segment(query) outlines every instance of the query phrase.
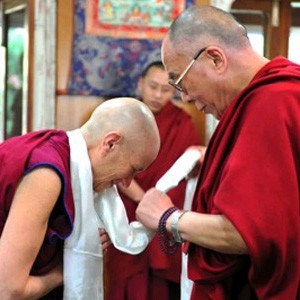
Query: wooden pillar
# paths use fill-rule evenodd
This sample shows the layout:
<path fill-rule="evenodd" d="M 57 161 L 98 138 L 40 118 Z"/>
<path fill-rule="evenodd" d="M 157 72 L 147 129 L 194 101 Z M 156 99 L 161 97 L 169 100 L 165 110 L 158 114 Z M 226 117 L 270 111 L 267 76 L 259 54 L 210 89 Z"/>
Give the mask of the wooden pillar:
<path fill-rule="evenodd" d="M 268 30 L 267 39 L 266 56 L 271 59 L 277 56 L 283 56 L 288 57 L 288 52 L 289 32 L 291 24 L 291 19 L 292 11 L 291 7 L 290 0 L 273 0 L 272 4 L 273 7 L 268 26 Z"/>
<path fill-rule="evenodd" d="M 67 94 L 67 90 L 69 78 L 71 70 L 73 40 L 74 20 L 73 22 L 75 12 L 74 9 L 74 0 L 58 0 L 57 3 L 57 55 L 56 76 L 57 80 L 56 85 L 56 94 L 61 95 Z"/>
<path fill-rule="evenodd" d="M 195 0 L 195 4 L 198 5 L 210 5 L 210 0 Z"/>

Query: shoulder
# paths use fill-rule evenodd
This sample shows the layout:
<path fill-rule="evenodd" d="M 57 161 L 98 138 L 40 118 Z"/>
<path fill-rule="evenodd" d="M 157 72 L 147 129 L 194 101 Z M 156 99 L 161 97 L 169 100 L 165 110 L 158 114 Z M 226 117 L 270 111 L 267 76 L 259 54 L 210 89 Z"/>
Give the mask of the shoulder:
<path fill-rule="evenodd" d="M 69 156 L 70 150 L 68 140 L 68 138 L 65 131 L 54 131 L 50 136 L 41 143 L 34 148 L 32 152 L 28 161 L 28 168 L 31 168 L 36 165 L 41 164 L 47 164 L 56 166 L 60 168 L 63 166 L 66 166 L 66 164 L 69 160 Z"/>
<path fill-rule="evenodd" d="M 300 81 L 297 82 L 293 81 L 287 81 L 283 82 L 279 81 L 280 82 L 269 83 L 271 84 L 262 85 L 250 91 L 245 97 L 247 105 L 247 112 L 251 114 L 258 114 L 261 119 L 266 117 L 270 118 L 272 116 L 278 120 L 282 117 L 284 118 L 287 114 L 290 116 L 297 114 L 299 114 L 300 106 L 300 101 L 299 97 L 300 93 Z"/>

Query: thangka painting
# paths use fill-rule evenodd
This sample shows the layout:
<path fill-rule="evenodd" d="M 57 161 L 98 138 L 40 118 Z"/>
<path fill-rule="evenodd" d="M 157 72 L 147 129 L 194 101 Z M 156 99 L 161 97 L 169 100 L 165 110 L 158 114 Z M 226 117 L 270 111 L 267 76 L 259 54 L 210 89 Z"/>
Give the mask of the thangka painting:
<path fill-rule="evenodd" d="M 185 7 L 185 0 L 87 0 L 86 34 L 92 34 L 115 38 L 162 39 L 171 23 Z"/>
<path fill-rule="evenodd" d="M 104 5 L 105 0 L 101 1 L 89 0 L 74 0 L 75 13 L 74 26 L 74 31 L 71 76 L 68 87 L 68 94 L 73 95 L 82 95 L 105 96 L 113 97 L 118 96 L 138 96 L 137 84 L 141 74 L 145 67 L 151 62 L 161 59 L 161 45 L 163 34 L 156 34 L 155 38 L 141 38 L 140 33 L 141 28 L 131 27 L 131 32 L 139 33 L 135 38 L 129 38 L 129 30 L 118 33 L 119 29 L 112 30 L 113 26 L 123 28 L 128 28 L 123 25 L 113 25 L 113 21 L 104 28 L 102 33 L 87 34 L 87 10 L 94 8 L 94 13 L 95 27 L 93 24 L 93 31 L 96 30 L 99 24 L 99 14 L 98 9 L 101 9 L 101 4 Z M 166 5 L 172 5 L 174 14 L 174 10 L 181 8 L 183 1 L 157 0 L 139 0 L 135 1 L 129 0 L 113 0 L 106 8 L 112 7 L 121 3 L 142 3 L 142 7 L 149 3 L 157 3 L 157 7 L 163 7 L 166 11 Z M 194 4 L 194 0 L 185 0 L 185 7 Z M 108 10 L 108 17 L 113 15 L 113 10 Z M 106 36 L 108 32 L 109 27 L 111 36 Z M 144 32 L 147 32 L 145 25 Z M 93 16 L 89 12 L 89 17 Z M 168 31 L 165 27 L 163 31 Z"/>

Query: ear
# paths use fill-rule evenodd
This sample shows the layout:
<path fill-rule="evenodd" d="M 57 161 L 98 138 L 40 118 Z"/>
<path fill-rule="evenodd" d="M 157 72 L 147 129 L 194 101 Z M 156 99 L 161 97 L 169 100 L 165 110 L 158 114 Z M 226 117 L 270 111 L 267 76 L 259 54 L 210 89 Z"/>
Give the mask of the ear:
<path fill-rule="evenodd" d="M 102 147 L 103 146 L 106 153 L 113 151 L 115 149 L 116 145 L 120 144 L 121 140 L 122 140 L 122 136 L 120 132 L 114 131 L 112 131 L 108 133 L 104 136 L 102 143 Z"/>
<path fill-rule="evenodd" d="M 210 47 L 208 47 L 206 51 L 206 55 L 211 59 L 213 66 L 213 68 L 219 73 L 223 73 L 225 69 L 226 71 L 227 65 L 227 58 L 224 52 L 221 48 L 212 46 Z"/>

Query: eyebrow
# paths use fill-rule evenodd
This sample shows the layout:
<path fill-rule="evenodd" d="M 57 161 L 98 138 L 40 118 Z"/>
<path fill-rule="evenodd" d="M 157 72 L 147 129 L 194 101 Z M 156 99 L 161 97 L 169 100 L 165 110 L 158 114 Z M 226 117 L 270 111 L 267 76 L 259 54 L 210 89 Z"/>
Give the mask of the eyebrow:
<path fill-rule="evenodd" d="M 161 84 L 161 82 L 154 80 L 149 80 L 149 83 L 151 87 L 152 85 L 156 87 L 156 86 L 160 86 L 162 88 L 170 88 L 172 87 L 168 84 L 170 83 L 165 84 Z M 167 79 L 170 80 L 170 78 Z"/>
<path fill-rule="evenodd" d="M 156 81 L 156 79 L 149 79 L 149 83 L 154 84 L 159 84 L 159 81 Z"/>

